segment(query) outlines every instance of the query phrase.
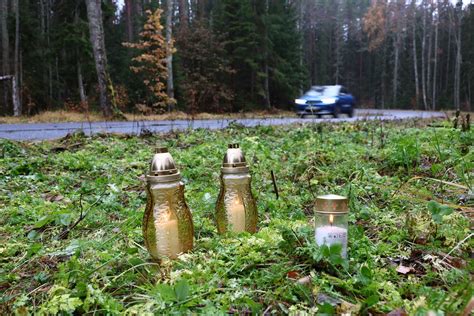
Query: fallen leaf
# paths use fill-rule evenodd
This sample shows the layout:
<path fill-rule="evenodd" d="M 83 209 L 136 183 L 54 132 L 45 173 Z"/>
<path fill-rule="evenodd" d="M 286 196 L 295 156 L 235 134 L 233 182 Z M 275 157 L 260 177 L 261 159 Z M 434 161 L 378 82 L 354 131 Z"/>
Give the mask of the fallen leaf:
<path fill-rule="evenodd" d="M 342 300 L 338 298 L 335 298 L 323 293 L 319 293 L 316 300 L 317 302 L 317 304 L 322 305 L 326 303 L 331 305 L 332 306 L 336 306 L 342 303 Z"/>
<path fill-rule="evenodd" d="M 405 311 L 404 309 L 400 308 L 401 309 L 397 309 L 390 312 L 385 315 L 387 316 L 408 316 L 408 315 Z"/>
<path fill-rule="evenodd" d="M 287 277 L 290 279 L 297 279 L 299 277 L 299 273 L 296 271 L 290 271 L 287 273 Z"/>
<path fill-rule="evenodd" d="M 399 265 L 396 270 L 399 273 L 403 274 L 407 274 L 413 271 L 413 268 L 412 267 L 408 267 L 401 265 Z"/>
<path fill-rule="evenodd" d="M 349 302 L 342 300 L 340 301 L 342 301 L 338 308 L 336 310 L 338 315 L 358 315 L 360 310 L 361 306 L 360 304 L 353 304 Z"/>
<path fill-rule="evenodd" d="M 297 280 L 297 283 L 302 285 L 306 285 L 311 283 L 311 278 L 310 276 L 306 276 L 304 277 L 303 277 Z"/>
<path fill-rule="evenodd" d="M 427 242 L 427 237 L 425 236 L 420 236 L 416 238 L 415 241 L 416 244 L 425 245 Z"/>

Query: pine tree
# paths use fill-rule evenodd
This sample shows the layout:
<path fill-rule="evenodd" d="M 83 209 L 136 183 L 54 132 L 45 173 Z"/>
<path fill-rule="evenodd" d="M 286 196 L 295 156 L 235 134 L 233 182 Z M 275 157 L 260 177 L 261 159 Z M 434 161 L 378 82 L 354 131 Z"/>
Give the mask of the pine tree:
<path fill-rule="evenodd" d="M 306 75 L 303 66 L 300 62 L 301 58 L 301 37 L 297 29 L 297 17 L 294 8 L 288 4 L 286 0 L 272 0 L 270 4 L 267 17 L 265 19 L 265 23 L 268 30 L 269 44 L 268 46 L 270 93 L 271 104 L 282 106 L 287 104 L 291 105 L 294 99 L 298 96 L 300 87 L 302 86 Z"/>
<path fill-rule="evenodd" d="M 231 85 L 236 94 L 234 111 L 256 106 L 263 102 L 264 92 L 262 77 L 264 71 L 261 69 L 262 61 L 262 57 L 259 52 L 263 44 L 261 35 L 256 24 L 259 19 L 256 10 L 256 1 L 250 0 L 221 0 L 215 14 L 215 26 L 214 31 L 218 33 L 223 39 L 228 58 L 231 66 L 235 71 L 231 78 Z"/>
<path fill-rule="evenodd" d="M 202 21 L 193 22 L 192 27 L 186 27 L 181 29 L 177 35 L 177 44 L 179 51 L 177 55 L 178 69 L 178 73 L 181 84 L 178 93 L 180 97 L 180 103 L 185 104 L 185 108 L 189 113 L 204 112 L 222 112 L 229 111 L 231 103 L 234 98 L 234 93 L 228 83 L 228 79 L 234 72 L 225 56 L 226 51 L 220 38 L 211 31 L 206 22 L 203 18 Z"/>
<path fill-rule="evenodd" d="M 144 26 L 144 30 L 140 34 L 140 39 L 138 43 L 123 43 L 127 47 L 136 49 L 142 53 L 132 59 L 137 65 L 130 68 L 135 73 L 140 73 L 143 77 L 143 82 L 151 94 L 148 99 L 148 105 L 140 104 L 138 106 L 139 110 L 146 113 L 155 112 L 163 112 L 169 104 L 173 104 L 176 102 L 174 98 L 169 98 L 166 92 L 167 69 L 166 62 L 167 55 L 175 52 L 173 45 L 173 40 L 168 46 L 163 35 L 163 27 L 160 22 L 162 10 L 157 8 L 154 12 L 150 11 L 146 11 L 147 16 L 147 20 Z"/>

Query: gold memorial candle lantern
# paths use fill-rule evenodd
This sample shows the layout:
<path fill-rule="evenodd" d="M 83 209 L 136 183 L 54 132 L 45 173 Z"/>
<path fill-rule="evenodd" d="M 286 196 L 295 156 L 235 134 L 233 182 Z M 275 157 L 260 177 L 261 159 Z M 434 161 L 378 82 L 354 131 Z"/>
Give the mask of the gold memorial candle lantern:
<path fill-rule="evenodd" d="M 247 164 L 243 153 L 238 144 L 230 144 L 225 155 L 221 171 L 221 186 L 219 196 L 216 205 L 216 219 L 218 232 L 222 234 L 228 231 L 239 232 L 247 231 L 252 233 L 256 232 L 258 219 L 256 203 L 251 191 L 251 178 Z"/>
<path fill-rule="evenodd" d="M 146 177 L 147 200 L 147 204 L 143 220 L 143 232 L 145 244 L 151 256 L 155 260 L 159 260 L 164 257 L 172 259 L 177 258 L 178 254 L 189 251 L 193 248 L 193 241 L 194 231 L 191 213 L 185 201 L 184 192 L 184 185 L 181 181 L 181 177 L 179 172 L 176 168 L 174 161 L 167 148 L 158 148 L 151 162 L 150 169 Z"/>
<path fill-rule="evenodd" d="M 325 245 L 329 246 L 337 243 L 341 244 L 342 248 L 341 256 L 345 259 L 347 255 L 348 221 L 348 214 L 349 210 L 347 198 L 342 196 L 330 194 L 328 195 L 317 196 L 315 203 L 315 235 L 316 243 L 320 246 Z"/>

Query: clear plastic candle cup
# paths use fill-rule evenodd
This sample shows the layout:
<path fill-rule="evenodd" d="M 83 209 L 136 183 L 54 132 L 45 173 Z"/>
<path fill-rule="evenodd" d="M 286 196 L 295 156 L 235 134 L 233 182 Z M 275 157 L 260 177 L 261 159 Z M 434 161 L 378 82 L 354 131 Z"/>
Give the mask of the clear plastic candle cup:
<path fill-rule="evenodd" d="M 329 194 L 331 195 L 324 195 L 316 197 L 315 206 L 315 235 L 316 243 L 320 246 L 325 245 L 330 246 L 334 244 L 341 244 L 342 249 L 341 254 L 343 258 L 347 257 L 348 224 L 348 214 L 349 210 L 347 198 L 342 196 Z"/>

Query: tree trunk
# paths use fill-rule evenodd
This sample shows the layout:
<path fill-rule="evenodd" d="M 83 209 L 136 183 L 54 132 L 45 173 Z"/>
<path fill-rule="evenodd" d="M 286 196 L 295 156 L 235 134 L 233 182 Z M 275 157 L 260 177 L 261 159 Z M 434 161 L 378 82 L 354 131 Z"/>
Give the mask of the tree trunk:
<path fill-rule="evenodd" d="M 133 42 L 133 26 L 134 22 L 132 18 L 132 0 L 125 0 L 126 23 L 127 33 L 127 40 L 129 43 Z"/>
<path fill-rule="evenodd" d="M 96 72 L 97 72 L 100 96 L 100 106 L 105 117 L 109 117 L 112 115 L 111 106 L 111 98 L 109 94 L 107 84 L 108 86 L 109 76 L 107 70 L 107 59 L 104 40 L 104 34 L 102 18 L 101 0 L 86 0 L 87 12 L 89 23 L 90 40 L 92 45 L 95 62 Z"/>
<path fill-rule="evenodd" d="M 268 43 L 269 39 L 268 34 L 268 27 L 267 23 L 264 23 L 264 74 L 265 72 L 264 81 L 264 90 L 265 100 L 264 100 L 266 109 L 270 109 L 271 107 L 270 97 L 269 84 L 269 71 L 268 60 L 269 56 L 268 49 Z M 265 18 L 268 18 L 269 1 L 270 0 L 266 0 L 265 3 Z"/>
<path fill-rule="evenodd" d="M 302 36 L 304 39 L 304 31 L 303 26 L 304 20 L 303 7 L 304 9 L 303 2 L 304 1 L 297 1 L 296 4 L 298 7 L 298 11 L 297 9 L 298 15 L 297 24 L 297 28 L 299 32 Z M 299 61 L 300 67 L 304 68 L 303 67 L 304 56 L 303 43 L 303 39 L 302 39 L 299 46 L 300 52 Z M 299 94 L 303 94 L 303 88 L 304 90 L 303 81 L 301 85 L 299 88 Z"/>
<path fill-rule="evenodd" d="M 413 12 L 414 16 L 412 30 L 412 38 L 413 58 L 413 62 L 415 81 L 415 98 L 416 106 L 418 109 L 420 92 L 419 89 L 419 80 L 418 73 L 417 58 L 416 37 L 416 14 L 415 9 Z M 415 1 L 413 1 L 414 5 Z"/>
<path fill-rule="evenodd" d="M 423 1 L 423 7 L 422 5 L 423 13 L 423 25 L 422 40 L 421 61 L 421 71 L 422 89 L 423 105 L 425 110 L 427 110 L 426 86 L 426 33 L 426 8 L 425 1 Z"/>
<path fill-rule="evenodd" d="M 172 19 L 174 8 L 174 0 L 167 0 L 166 25 L 166 33 L 167 53 L 168 55 L 166 59 L 167 75 L 167 94 L 172 101 L 174 98 L 173 71 L 173 67 L 172 62 L 173 64 L 172 37 Z M 169 101 L 168 107 L 168 111 L 172 111 L 173 103 Z"/>
<path fill-rule="evenodd" d="M 444 94 L 447 94 L 449 88 L 450 76 L 449 77 L 450 72 L 451 52 L 451 47 L 452 31 L 452 27 L 451 14 L 450 16 L 450 20 L 448 24 L 448 36 L 447 55 L 446 64 L 445 81 L 443 90 Z"/>
<path fill-rule="evenodd" d="M 80 54 L 78 49 L 76 49 L 77 67 L 77 73 L 78 87 L 80 99 L 82 104 L 85 104 L 87 101 L 87 94 L 86 96 L 83 80 L 82 70 Z M 79 26 L 79 13 L 77 9 L 76 7 L 76 9 L 74 19 L 74 23 Z"/>
<path fill-rule="evenodd" d="M 8 0 L 0 0 L 0 19 L 2 50 L 2 74 L 5 76 L 10 75 L 10 70 L 9 49 L 9 38 L 7 21 L 8 11 Z M 8 90 L 9 90 L 8 82 L 5 81 L 4 84 L 3 98 L 5 113 L 8 108 L 9 98 Z"/>
<path fill-rule="evenodd" d="M 45 0 L 45 5 L 46 17 L 45 26 L 46 40 L 48 49 L 51 47 L 50 42 L 51 19 L 51 0 Z M 48 106 L 51 107 L 53 103 L 53 69 L 52 60 L 50 56 L 48 59 L 47 73 L 48 71 L 48 94 L 49 98 L 48 102 Z"/>
<path fill-rule="evenodd" d="M 438 54 L 438 41 L 439 21 L 439 4 L 437 0 L 436 8 L 437 14 L 435 30 L 434 51 L 434 60 L 433 75 L 432 96 L 432 107 L 431 105 L 432 110 L 436 110 L 436 92 L 437 74 Z"/>
<path fill-rule="evenodd" d="M 456 19 L 457 23 L 455 32 L 456 36 L 456 52 L 455 67 L 454 90 L 454 105 L 456 110 L 460 110 L 460 97 L 461 65 L 462 61 L 461 50 L 462 46 L 461 45 L 462 9 L 462 1 L 460 5 L 458 1 L 456 12 Z"/>
<path fill-rule="evenodd" d="M 336 10 L 335 33 L 335 67 L 336 65 L 335 74 L 335 84 L 338 85 L 341 76 L 341 72 L 340 69 L 342 65 L 341 43 L 342 39 L 342 31 L 343 33 L 342 27 L 343 27 L 341 23 L 342 21 L 342 1 L 338 1 L 333 4 L 336 6 Z"/>
<path fill-rule="evenodd" d="M 13 110 L 14 116 L 20 116 L 22 111 L 21 107 L 20 96 L 19 78 L 20 66 L 20 29 L 19 18 L 20 20 L 19 11 L 19 0 L 13 0 L 13 9 L 15 13 L 15 39 L 14 62 L 14 77 L 12 78 Z"/>
<path fill-rule="evenodd" d="M 14 116 L 19 116 L 21 113 L 21 107 L 19 97 L 18 85 L 17 84 L 18 82 L 16 76 L 12 76 L 11 80 L 12 88 L 12 98 L 13 102 Z"/>
<path fill-rule="evenodd" d="M 80 61 L 78 59 L 77 66 L 77 75 L 79 92 L 81 103 L 86 103 L 87 101 L 87 97 L 85 91 L 83 82 L 82 69 Z"/>
<path fill-rule="evenodd" d="M 427 56 L 426 61 L 427 65 L 426 84 L 427 104 L 427 108 L 430 109 L 431 105 L 427 103 L 429 103 L 429 97 L 431 93 L 430 88 L 431 90 L 431 78 L 432 72 L 431 74 L 431 69 L 432 57 L 431 59 L 433 36 L 433 32 L 432 28 L 433 24 L 433 12 L 432 3 L 430 3 L 429 14 L 429 34 L 428 41 Z"/>
<path fill-rule="evenodd" d="M 399 60 L 399 56 L 400 36 L 400 32 L 397 27 L 397 31 L 396 38 L 394 44 L 394 61 L 393 82 L 393 105 L 397 106 L 398 86 L 398 76 Z"/>
<path fill-rule="evenodd" d="M 185 29 L 188 27 L 189 13 L 188 1 L 186 0 L 178 0 L 179 14 L 179 18 L 180 28 Z"/>

